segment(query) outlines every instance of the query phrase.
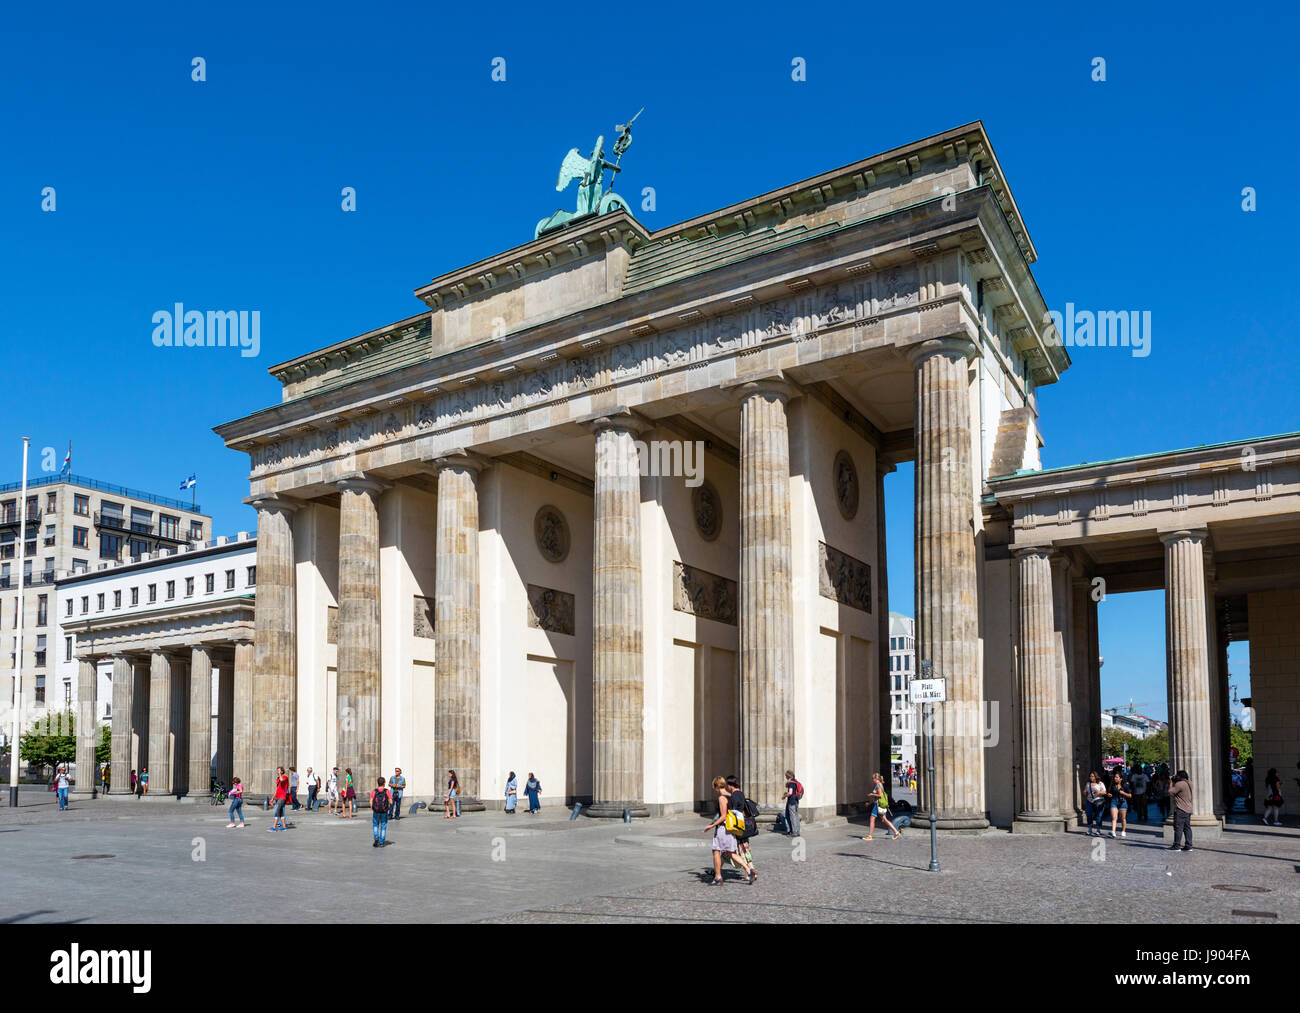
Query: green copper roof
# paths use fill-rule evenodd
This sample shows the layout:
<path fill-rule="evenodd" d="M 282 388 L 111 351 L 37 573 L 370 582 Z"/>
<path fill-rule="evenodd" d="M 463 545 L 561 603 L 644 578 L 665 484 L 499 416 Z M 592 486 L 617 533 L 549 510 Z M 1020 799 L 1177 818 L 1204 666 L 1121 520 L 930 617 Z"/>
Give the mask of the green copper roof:
<path fill-rule="evenodd" d="M 1300 432 L 1290 432 L 1249 439 L 1227 441 L 1219 443 L 1200 445 L 1179 449 L 1141 454 L 1039 470 L 1021 469 L 1011 474 L 987 478 L 987 482 L 999 482 L 1021 477 L 1041 475 L 1057 474 L 1070 471 L 1181 454 L 1231 447 L 1238 447 L 1280 439 L 1300 437 Z"/>
<path fill-rule="evenodd" d="M 779 231 L 769 227 L 720 237 L 711 235 L 698 239 L 663 240 L 639 248 L 631 259 L 623 290 L 625 295 L 643 291 L 660 285 L 824 235 L 841 228 L 840 223 L 833 222 L 812 228 L 801 224 Z"/>

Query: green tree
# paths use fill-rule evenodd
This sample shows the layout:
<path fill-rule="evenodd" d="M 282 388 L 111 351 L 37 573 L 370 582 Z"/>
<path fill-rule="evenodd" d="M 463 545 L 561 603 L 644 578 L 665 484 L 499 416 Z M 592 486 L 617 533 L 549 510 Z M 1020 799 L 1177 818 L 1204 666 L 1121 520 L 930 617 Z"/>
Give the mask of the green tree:
<path fill-rule="evenodd" d="M 1253 731 L 1244 730 L 1240 725 L 1234 724 L 1230 726 L 1230 746 L 1237 748 L 1238 754 L 1235 764 L 1244 765 L 1246 761 L 1253 758 Z"/>
<path fill-rule="evenodd" d="M 1135 744 L 1130 747 L 1129 754 L 1130 761 L 1154 765 L 1169 762 L 1169 752 L 1168 729 L 1163 729 L 1156 734 L 1137 740 Z"/>
<path fill-rule="evenodd" d="M 1128 745 L 1130 754 L 1138 740 L 1133 734 L 1114 727 L 1103 728 L 1102 735 L 1104 758 L 1121 757 L 1125 755 L 1124 746 Z"/>
<path fill-rule="evenodd" d="M 41 767 L 74 762 L 76 750 L 73 715 L 60 713 L 56 715 L 46 715 L 42 732 L 42 722 L 37 721 L 29 732 L 22 734 L 19 742 L 20 758 Z"/>
<path fill-rule="evenodd" d="M 101 734 L 100 741 L 96 748 L 95 755 L 96 763 L 100 765 L 110 762 L 111 756 L 111 733 L 110 726 L 104 725 L 101 730 Z"/>

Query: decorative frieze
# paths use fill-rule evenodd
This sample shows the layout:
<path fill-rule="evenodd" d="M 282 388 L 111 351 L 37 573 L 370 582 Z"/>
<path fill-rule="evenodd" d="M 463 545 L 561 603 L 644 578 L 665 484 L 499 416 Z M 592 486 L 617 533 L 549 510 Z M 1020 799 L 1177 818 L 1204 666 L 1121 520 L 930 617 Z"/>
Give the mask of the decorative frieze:
<path fill-rule="evenodd" d="M 852 458 L 847 451 L 841 450 L 836 454 L 832 469 L 836 503 L 844 519 L 851 521 L 856 516 L 859 504 L 859 483 L 858 474 Z"/>
<path fill-rule="evenodd" d="M 335 606 L 327 606 L 327 644 L 332 645 L 337 645 L 338 641 L 338 617 L 339 609 Z"/>
<path fill-rule="evenodd" d="M 737 625 L 737 612 L 738 590 L 736 581 L 675 561 L 674 566 L 674 610 L 731 625 Z"/>
<path fill-rule="evenodd" d="M 576 600 L 574 594 L 530 584 L 527 587 L 527 626 L 548 632 L 573 635 L 575 631 Z"/>
<path fill-rule="evenodd" d="M 435 598 L 416 595 L 413 599 L 413 634 L 416 638 L 429 639 L 435 639 Z"/>
<path fill-rule="evenodd" d="M 567 557 L 570 548 L 571 538 L 567 523 L 562 513 L 555 506 L 545 505 L 535 514 L 534 529 L 536 545 L 543 558 L 552 563 L 560 563 Z"/>
<path fill-rule="evenodd" d="M 820 594 L 824 597 L 867 613 L 871 613 L 871 570 L 870 565 L 819 541 L 819 559 Z"/>
<path fill-rule="evenodd" d="M 721 499 L 716 489 L 710 481 L 706 479 L 692 491 L 692 510 L 698 532 L 705 541 L 712 541 L 717 538 L 722 526 L 722 508 Z"/>

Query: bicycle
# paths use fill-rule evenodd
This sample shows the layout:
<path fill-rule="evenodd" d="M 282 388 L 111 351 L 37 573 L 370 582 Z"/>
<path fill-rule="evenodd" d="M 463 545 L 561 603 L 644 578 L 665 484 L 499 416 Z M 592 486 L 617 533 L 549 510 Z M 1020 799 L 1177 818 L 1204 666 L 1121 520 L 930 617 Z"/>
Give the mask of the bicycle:
<path fill-rule="evenodd" d="M 213 779 L 211 784 L 210 793 L 210 804 L 214 806 L 223 805 L 227 800 L 227 787 L 220 781 Z"/>

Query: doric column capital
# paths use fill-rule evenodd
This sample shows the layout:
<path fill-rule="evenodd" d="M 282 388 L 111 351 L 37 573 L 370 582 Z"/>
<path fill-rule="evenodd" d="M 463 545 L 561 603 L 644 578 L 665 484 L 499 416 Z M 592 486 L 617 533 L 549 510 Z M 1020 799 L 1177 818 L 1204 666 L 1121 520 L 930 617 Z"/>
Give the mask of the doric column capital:
<path fill-rule="evenodd" d="M 1187 541 L 1192 541 L 1203 545 L 1208 537 L 1208 528 L 1189 528 L 1158 533 L 1159 540 L 1166 546 L 1176 542 Z"/>
<path fill-rule="evenodd" d="M 213 651 L 212 645 L 201 643 L 190 645 L 190 651 L 191 655 L 201 655 L 210 659 L 212 655 Z"/>
<path fill-rule="evenodd" d="M 304 505 L 300 501 L 272 494 L 263 494 L 244 498 L 242 502 L 252 506 L 259 511 L 266 510 L 276 512 L 282 512 L 290 515 Z"/>
<path fill-rule="evenodd" d="M 802 394 L 801 388 L 787 377 L 783 370 L 775 369 L 761 373 L 733 379 L 722 383 L 720 389 L 731 393 L 739 402 L 755 395 L 778 398 L 784 403 Z"/>
<path fill-rule="evenodd" d="M 439 456 L 427 459 L 423 463 L 435 474 L 449 468 L 459 471 L 468 472 L 475 475 L 491 465 L 492 461 L 489 457 L 476 453 L 465 448 L 454 448 Z"/>
<path fill-rule="evenodd" d="M 962 357 L 968 361 L 979 356 L 978 346 L 973 338 L 965 334 L 954 334 L 942 337 L 927 339 L 908 346 L 903 350 L 910 360 L 914 368 L 920 365 L 923 361 L 936 355 L 941 355 L 951 358 Z"/>
<path fill-rule="evenodd" d="M 609 430 L 627 432 L 637 437 L 655 427 L 655 422 L 626 407 L 621 407 L 585 421 L 583 425 L 594 434 Z"/>
<path fill-rule="evenodd" d="M 1056 558 L 1059 554 L 1053 546 L 1048 545 L 1025 545 L 1012 547 L 1012 552 L 1016 559 L 1041 556 L 1050 560 Z"/>
<path fill-rule="evenodd" d="M 378 479 L 363 472 L 352 472 L 341 477 L 335 484 L 337 489 L 341 492 L 349 491 L 373 494 L 381 492 L 391 487 L 391 483 Z"/>

